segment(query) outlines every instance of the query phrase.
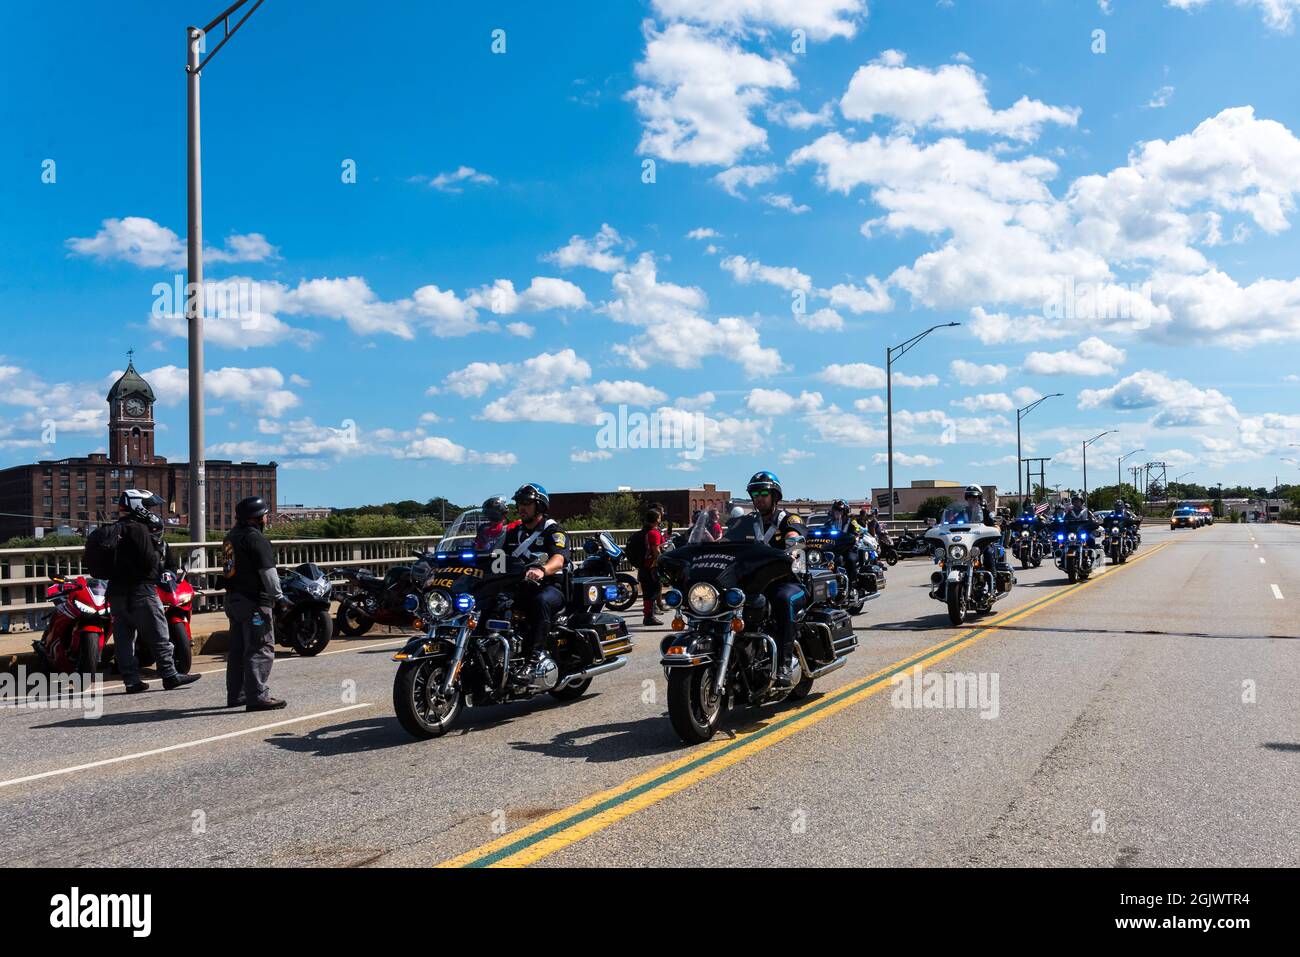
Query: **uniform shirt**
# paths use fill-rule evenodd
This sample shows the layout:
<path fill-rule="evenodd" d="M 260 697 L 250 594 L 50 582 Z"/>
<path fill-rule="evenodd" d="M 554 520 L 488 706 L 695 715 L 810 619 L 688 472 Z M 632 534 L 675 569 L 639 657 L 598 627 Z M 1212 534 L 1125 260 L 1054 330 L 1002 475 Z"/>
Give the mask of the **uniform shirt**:
<path fill-rule="evenodd" d="M 258 529 L 252 526 L 241 524 L 232 529 L 223 540 L 223 570 L 225 591 L 243 596 L 255 602 L 261 607 L 269 607 L 277 596 L 269 592 L 262 578 L 261 572 L 276 568 L 273 550 L 266 536 Z"/>
<path fill-rule="evenodd" d="M 530 531 L 521 522 L 509 528 L 501 541 L 500 548 L 509 556 L 529 562 L 536 561 L 545 562 L 554 555 L 563 555 L 567 564 L 568 558 L 567 537 L 562 527 L 552 519 L 547 518 Z"/>
<path fill-rule="evenodd" d="M 785 540 L 790 531 L 804 537 L 808 536 L 808 531 L 802 520 L 796 515 L 783 509 L 776 508 L 771 522 L 764 520 L 760 513 L 755 511 L 738 522 L 728 533 L 727 538 L 734 540 L 752 539 L 784 550 Z"/>

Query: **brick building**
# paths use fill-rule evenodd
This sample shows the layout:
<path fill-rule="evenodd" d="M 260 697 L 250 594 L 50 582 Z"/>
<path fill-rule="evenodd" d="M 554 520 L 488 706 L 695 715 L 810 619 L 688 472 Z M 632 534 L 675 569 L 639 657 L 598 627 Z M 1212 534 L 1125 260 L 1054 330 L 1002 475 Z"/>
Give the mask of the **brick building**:
<path fill-rule="evenodd" d="M 189 528 L 188 463 L 170 463 L 155 453 L 154 391 L 129 362 L 126 372 L 115 383 L 106 397 L 110 407 L 108 453 L 47 461 L 0 470 L 0 540 L 49 532 L 65 524 L 80 531 L 117 516 L 117 497 L 126 488 L 148 489 L 164 499 L 164 518 L 172 527 Z M 275 516 L 277 464 L 210 460 L 206 461 L 207 523 L 210 529 L 225 529 L 234 524 L 233 505 L 245 496 L 261 495 L 270 505 Z"/>

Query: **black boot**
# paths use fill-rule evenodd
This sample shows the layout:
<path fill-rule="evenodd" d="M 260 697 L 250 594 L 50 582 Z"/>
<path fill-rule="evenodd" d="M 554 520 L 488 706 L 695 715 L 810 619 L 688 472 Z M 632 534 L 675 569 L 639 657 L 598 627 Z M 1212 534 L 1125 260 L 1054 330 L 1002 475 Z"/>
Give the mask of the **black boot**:
<path fill-rule="evenodd" d="M 150 686 L 147 682 L 138 679 L 125 685 L 125 690 L 127 694 L 136 694 L 149 690 Z"/>
<path fill-rule="evenodd" d="M 169 677 L 164 677 L 162 681 L 164 689 L 169 690 L 173 690 L 195 682 L 200 679 L 201 675 L 197 674 L 179 674 Z"/>

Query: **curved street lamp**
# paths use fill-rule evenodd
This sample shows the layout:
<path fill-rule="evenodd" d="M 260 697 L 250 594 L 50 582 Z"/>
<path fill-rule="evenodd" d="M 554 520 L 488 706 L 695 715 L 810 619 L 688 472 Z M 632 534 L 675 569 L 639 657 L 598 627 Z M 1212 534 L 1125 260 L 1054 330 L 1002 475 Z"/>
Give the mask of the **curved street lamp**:
<path fill-rule="evenodd" d="M 936 329 L 961 326 L 957 321 L 933 326 L 898 345 L 887 348 L 887 440 L 889 519 L 892 524 L 895 515 L 894 502 L 895 494 L 893 472 L 892 408 L 892 363 L 896 355 L 900 357 Z"/>
<path fill-rule="evenodd" d="M 1086 460 L 1086 451 L 1087 447 L 1106 435 L 1115 433 L 1118 430 L 1108 430 L 1082 443 L 1082 450 L 1083 458 L 1082 462 L 1083 468 L 1083 497 L 1086 506 L 1088 492 L 1087 483 Z"/>
<path fill-rule="evenodd" d="M 1022 476 L 1020 469 L 1022 463 L 1021 440 L 1021 419 L 1043 402 L 1050 398 L 1064 396 L 1060 392 L 1042 397 L 1030 403 L 1025 407 L 1017 410 L 1017 474 L 1018 496 L 1023 510 L 1024 490 L 1024 485 L 1021 480 Z M 1025 484 L 1028 484 L 1027 475 Z"/>

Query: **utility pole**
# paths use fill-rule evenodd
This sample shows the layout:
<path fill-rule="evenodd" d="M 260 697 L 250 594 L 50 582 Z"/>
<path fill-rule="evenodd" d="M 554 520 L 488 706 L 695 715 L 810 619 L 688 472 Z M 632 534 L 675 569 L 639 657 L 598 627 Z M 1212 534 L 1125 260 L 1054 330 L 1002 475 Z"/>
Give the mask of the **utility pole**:
<path fill-rule="evenodd" d="M 230 17 L 251 0 L 238 0 L 204 28 L 186 27 L 187 71 L 187 290 L 185 311 L 188 329 L 189 455 L 188 489 L 191 539 L 197 546 L 190 562 L 201 568 L 206 566 L 203 544 L 206 540 L 206 490 L 204 420 L 204 343 L 203 338 L 204 308 L 202 226 L 200 79 L 202 70 L 265 0 L 256 0 L 234 27 L 230 27 Z M 225 32 L 220 42 L 203 57 L 207 35 L 219 25 L 223 25 Z"/>
<path fill-rule="evenodd" d="M 895 518 L 895 496 L 893 462 L 892 415 L 892 363 L 896 355 L 900 358 L 908 351 L 936 329 L 960 326 L 957 321 L 933 326 L 896 346 L 887 347 L 887 444 L 889 511 L 889 519 L 892 523 Z"/>

